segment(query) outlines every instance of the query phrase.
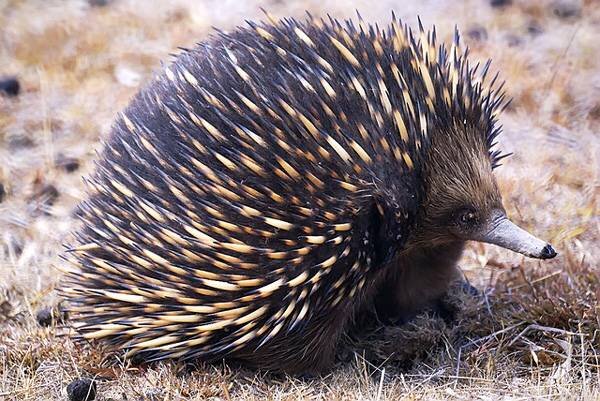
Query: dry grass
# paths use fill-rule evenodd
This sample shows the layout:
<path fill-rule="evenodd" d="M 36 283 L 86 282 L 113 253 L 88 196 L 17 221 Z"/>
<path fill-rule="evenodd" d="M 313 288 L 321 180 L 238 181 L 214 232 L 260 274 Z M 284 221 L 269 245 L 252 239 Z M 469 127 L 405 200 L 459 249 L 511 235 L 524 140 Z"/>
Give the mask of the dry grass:
<path fill-rule="evenodd" d="M 64 387 L 76 376 L 93 376 L 99 379 L 99 400 L 297 399 L 600 399 L 600 313 L 598 302 L 600 295 L 598 190 L 600 110 L 600 9 L 593 0 L 576 1 L 573 16 L 563 3 L 513 1 L 513 5 L 497 10 L 480 1 L 452 2 L 433 1 L 424 6 L 395 5 L 393 1 L 338 3 L 333 0 L 277 1 L 153 1 L 143 7 L 134 1 L 115 0 L 104 7 L 91 7 L 84 1 L 5 1 L 0 4 L 0 75 L 18 74 L 25 91 L 16 99 L 0 98 L 0 181 L 7 192 L 0 206 L 0 399 L 29 400 L 64 399 Z M 175 364 L 160 364 L 138 369 L 113 363 L 101 349 L 74 345 L 62 327 L 41 328 L 34 317 L 40 308 L 58 303 L 53 291 L 59 279 L 57 252 L 75 224 L 70 212 L 83 194 L 81 176 L 90 172 L 95 148 L 109 127 L 114 115 L 171 52 L 205 38 L 212 25 L 226 28 L 260 17 L 259 5 L 280 16 L 301 16 L 305 8 L 318 15 L 328 12 L 339 17 L 351 16 L 356 7 L 367 20 L 386 23 L 393 5 L 397 13 L 410 23 L 418 12 L 426 24 L 435 23 L 446 40 L 456 22 L 477 58 L 494 57 L 494 68 L 501 70 L 514 103 L 502 119 L 506 127 L 501 146 L 516 154 L 498 171 L 506 206 L 512 218 L 558 247 L 559 257 L 545 264 L 482 245 L 472 245 L 461 262 L 465 274 L 483 294 L 472 299 L 457 291 L 447 299 L 456 311 L 456 319 L 450 323 L 425 313 L 404 327 L 371 327 L 349 338 L 340 351 L 338 367 L 327 377 L 306 379 L 269 376 L 225 366 L 201 366 L 191 371 Z M 70 174 L 64 167 L 63 158 L 77 158 L 81 167 Z"/>

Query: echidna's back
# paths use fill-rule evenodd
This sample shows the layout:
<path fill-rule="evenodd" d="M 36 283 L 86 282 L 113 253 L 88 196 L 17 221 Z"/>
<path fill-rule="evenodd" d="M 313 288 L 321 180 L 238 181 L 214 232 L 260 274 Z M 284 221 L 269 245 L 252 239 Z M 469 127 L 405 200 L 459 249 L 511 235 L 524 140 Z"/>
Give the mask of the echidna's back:
<path fill-rule="evenodd" d="M 332 349 L 321 349 L 321 344 L 337 336 L 357 300 L 375 281 L 379 264 L 403 244 L 413 220 L 418 197 L 417 180 L 420 144 L 409 134 L 417 129 L 393 72 L 410 63 L 410 50 L 395 51 L 393 42 L 373 32 L 367 34 L 291 21 L 275 26 L 256 26 L 222 37 L 183 54 L 139 94 L 116 122 L 90 183 L 90 197 L 80 206 L 84 223 L 72 254 L 80 270 L 71 274 L 66 294 L 71 298 L 79 329 L 85 338 L 100 338 L 153 358 L 175 357 L 213 359 L 229 354 L 262 366 L 293 371 L 313 367 Z M 408 81 L 416 95 L 426 90 L 423 83 Z M 399 192 L 408 196 L 401 201 L 394 198 Z"/>

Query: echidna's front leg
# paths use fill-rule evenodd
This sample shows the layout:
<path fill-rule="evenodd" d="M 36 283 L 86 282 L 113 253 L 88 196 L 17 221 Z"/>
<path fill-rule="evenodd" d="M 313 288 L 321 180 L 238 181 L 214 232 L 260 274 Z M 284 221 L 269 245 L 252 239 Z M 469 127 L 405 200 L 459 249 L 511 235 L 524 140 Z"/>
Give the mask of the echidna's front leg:
<path fill-rule="evenodd" d="M 439 301 L 448 291 L 451 285 L 462 277 L 456 265 L 464 246 L 464 242 L 455 242 L 444 246 L 415 248 L 401 254 L 392 263 L 375 297 L 375 305 L 378 316 L 382 321 L 401 323 L 408 321 L 421 311 L 430 307 L 437 308 Z"/>

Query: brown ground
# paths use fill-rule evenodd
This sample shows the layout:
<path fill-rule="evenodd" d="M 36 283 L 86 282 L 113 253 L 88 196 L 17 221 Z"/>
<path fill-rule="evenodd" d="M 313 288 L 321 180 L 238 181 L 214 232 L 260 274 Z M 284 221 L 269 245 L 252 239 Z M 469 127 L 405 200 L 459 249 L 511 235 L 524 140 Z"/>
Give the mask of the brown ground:
<path fill-rule="evenodd" d="M 29 400 L 65 399 L 64 387 L 77 376 L 98 376 L 100 400 L 229 399 L 506 399 L 533 398 L 600 399 L 600 308 L 598 184 L 600 145 L 600 4 L 593 0 L 549 2 L 517 1 L 503 8 L 492 8 L 489 1 L 429 1 L 423 6 L 407 6 L 397 2 L 314 0 L 292 1 L 109 1 L 107 6 L 89 6 L 102 1 L 28 1 L 6 0 L 0 1 L 0 75 L 17 74 L 24 89 L 17 98 L 0 97 L 0 181 L 6 193 L 0 196 L 0 399 Z M 261 375 L 222 366 L 202 367 L 188 374 L 175 365 L 162 364 L 139 370 L 109 365 L 98 348 L 75 347 L 61 327 L 41 328 L 36 322 L 36 311 L 58 302 L 54 289 L 62 273 L 51 266 L 60 264 L 57 254 L 74 223 L 71 213 L 83 191 L 81 176 L 89 173 L 101 137 L 106 134 L 115 114 L 178 46 L 189 46 L 209 35 L 211 25 L 227 29 L 248 19 L 262 18 L 259 5 L 278 16 L 301 16 L 306 8 L 317 16 L 328 12 L 337 17 L 351 17 L 357 8 L 366 20 L 387 24 L 392 5 L 400 17 L 414 26 L 418 12 L 426 25 L 436 24 L 441 37 L 447 41 L 457 23 L 477 59 L 494 58 L 493 67 L 501 71 L 514 104 L 502 117 L 505 128 L 501 146 L 515 153 L 498 172 L 508 212 L 518 222 L 555 245 L 560 256 L 544 264 L 492 247 L 477 245 L 470 247 L 461 264 L 468 278 L 486 294 L 480 300 L 457 295 L 451 299 L 459 308 L 456 321 L 450 324 L 425 314 L 409 325 L 365 333 L 340 352 L 341 364 L 327 377 L 302 380 Z"/>

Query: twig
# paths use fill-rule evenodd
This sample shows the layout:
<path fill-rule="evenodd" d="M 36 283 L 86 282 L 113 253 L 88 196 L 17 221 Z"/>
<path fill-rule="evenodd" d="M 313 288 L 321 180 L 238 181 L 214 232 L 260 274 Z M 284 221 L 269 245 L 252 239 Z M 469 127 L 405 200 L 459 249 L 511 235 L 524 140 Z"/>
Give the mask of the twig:
<path fill-rule="evenodd" d="M 521 275 L 521 276 L 525 282 L 524 286 L 525 285 L 529 287 L 536 302 L 538 301 L 538 296 L 537 291 L 533 286 L 529 279 L 527 277 L 524 271 L 522 262 L 518 265 L 518 269 Z"/>
<path fill-rule="evenodd" d="M 575 37 L 581 26 L 580 22 L 575 28 L 564 50 L 561 55 L 557 57 L 551 69 L 552 71 L 552 75 L 545 88 L 544 89 L 544 93 L 542 99 L 544 99 L 543 103 L 545 103 L 548 98 L 550 90 L 551 90 L 559 70 L 560 64 L 565 58 L 567 54 L 573 43 Z M 542 113 L 537 113 L 536 121 L 536 125 L 539 125 Z M 544 104 L 541 105 L 544 106 Z"/>
<path fill-rule="evenodd" d="M 464 348 L 487 340 L 493 338 L 498 335 L 504 333 L 520 326 L 524 325 L 527 322 L 521 322 L 519 323 L 518 323 L 498 331 L 493 333 L 489 335 L 472 341 L 467 344 L 464 345 L 460 348 Z"/>
<path fill-rule="evenodd" d="M 582 365 L 581 365 L 582 387 L 582 393 L 585 394 L 587 390 L 586 371 L 585 366 L 586 364 L 585 359 L 585 344 L 584 339 L 585 333 L 582 332 L 582 326 L 581 322 L 579 322 L 578 326 L 579 336 L 580 334 L 581 348 L 581 359 Z"/>
<path fill-rule="evenodd" d="M 417 373 L 413 374 L 403 374 L 407 377 L 420 378 L 424 378 L 424 381 L 418 383 L 418 387 L 430 381 L 433 377 L 447 379 L 453 379 L 468 380 L 484 382 L 489 383 L 496 383 L 496 380 L 481 378 L 482 377 L 461 376 L 449 375 L 435 374 L 435 373 L 427 375 L 428 374 L 419 374 Z"/>
<path fill-rule="evenodd" d="M 460 369 L 460 364 L 462 352 L 462 346 L 460 346 L 458 350 L 457 360 L 456 367 L 456 372 L 455 374 L 458 378 Z M 456 389 L 458 382 L 458 380 L 455 380 L 454 383 L 454 389 Z"/>
<path fill-rule="evenodd" d="M 227 384 L 225 382 L 221 382 L 221 384 L 224 394 L 225 398 L 227 401 L 231 401 L 231 399 Z"/>
<path fill-rule="evenodd" d="M 553 73 L 545 89 L 544 95 L 543 99 L 547 99 L 548 93 L 552 87 L 558 72 L 560 63 L 564 60 L 573 43 L 575 37 L 581 26 L 579 23 L 575 28 L 562 54 L 557 57 L 552 67 Z"/>
<path fill-rule="evenodd" d="M 376 399 L 377 401 L 381 400 L 382 393 L 385 374 L 385 368 L 383 368 L 381 372 L 380 380 Z"/>
<path fill-rule="evenodd" d="M 511 291 L 519 289 L 527 286 L 530 285 L 536 284 L 540 282 L 558 275 L 562 273 L 561 271 L 557 271 L 555 272 L 547 275 L 529 282 L 526 284 L 521 284 L 514 287 L 510 287 L 509 290 Z"/>
<path fill-rule="evenodd" d="M 530 330 L 536 330 L 546 332 L 551 332 L 559 334 L 570 335 L 574 336 L 579 334 L 578 333 L 556 328 L 537 325 L 538 324 L 531 324 L 519 333 L 508 345 L 510 347 Z"/>

